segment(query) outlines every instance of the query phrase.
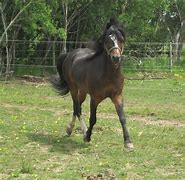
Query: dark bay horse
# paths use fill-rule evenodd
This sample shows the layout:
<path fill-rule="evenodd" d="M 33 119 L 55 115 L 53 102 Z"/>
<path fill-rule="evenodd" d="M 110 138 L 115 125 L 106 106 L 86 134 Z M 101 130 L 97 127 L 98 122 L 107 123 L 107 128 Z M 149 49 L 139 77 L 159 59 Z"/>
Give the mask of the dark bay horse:
<path fill-rule="evenodd" d="M 114 104 L 123 130 L 123 134 L 125 147 L 129 149 L 133 149 L 133 145 L 130 139 L 128 131 L 126 125 L 126 121 L 123 109 L 122 91 L 124 82 L 124 79 L 121 73 L 121 57 L 124 50 L 125 35 L 123 27 L 114 19 L 110 19 L 110 22 L 108 22 L 105 29 L 103 33 L 99 38 L 94 49 L 84 48 L 79 48 L 65 54 L 63 54 L 59 57 L 59 61 L 57 66 L 57 70 L 60 78 L 52 82 L 55 88 L 59 91 L 60 95 L 65 95 L 70 92 L 73 102 L 73 117 L 67 128 L 67 134 L 70 136 L 75 125 L 75 121 L 78 116 L 84 137 L 84 140 L 88 142 L 91 140 L 92 129 L 96 122 L 96 113 L 98 104 L 103 100 L 108 97 L 111 99 Z M 91 95 L 90 96 L 90 114 L 89 125 L 88 130 L 81 116 L 81 106 L 85 99 L 87 94 Z"/>

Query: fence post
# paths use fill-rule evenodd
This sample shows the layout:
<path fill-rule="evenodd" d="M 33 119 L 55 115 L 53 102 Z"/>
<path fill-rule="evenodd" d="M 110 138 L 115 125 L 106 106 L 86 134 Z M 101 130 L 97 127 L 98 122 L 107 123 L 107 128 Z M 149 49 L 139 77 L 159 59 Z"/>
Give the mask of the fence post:
<path fill-rule="evenodd" d="M 173 57 L 172 46 L 172 42 L 170 42 L 170 55 L 169 68 L 171 71 L 172 73 L 173 61 Z"/>
<path fill-rule="evenodd" d="M 56 60 L 55 51 L 55 41 L 53 41 L 53 66 L 57 65 L 56 64 Z"/>

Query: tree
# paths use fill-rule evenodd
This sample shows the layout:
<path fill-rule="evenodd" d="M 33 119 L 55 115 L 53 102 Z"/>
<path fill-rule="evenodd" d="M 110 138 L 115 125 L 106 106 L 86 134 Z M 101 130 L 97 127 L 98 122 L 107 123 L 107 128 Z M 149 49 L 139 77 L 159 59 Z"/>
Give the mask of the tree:
<path fill-rule="evenodd" d="M 178 62 L 180 58 L 183 43 L 185 40 L 185 7 L 184 0 L 154 0 L 150 1 L 142 0 L 79 0 L 54 0 L 50 1 L 46 0 L 1 0 L 0 7 L 1 18 L 0 25 L 0 67 L 0 73 L 4 67 L 8 73 L 10 70 L 10 64 L 18 63 L 25 64 L 36 64 L 55 65 L 55 56 L 58 56 L 60 50 L 65 52 L 77 47 L 80 47 L 84 45 L 79 41 L 88 41 L 97 39 L 103 30 L 103 27 L 110 18 L 111 17 L 116 17 L 124 24 L 127 40 L 129 47 L 126 49 L 137 49 L 137 53 L 136 56 L 149 56 L 146 52 L 150 48 L 151 55 L 153 50 L 162 48 L 164 42 L 173 42 L 173 56 L 174 62 Z M 16 47 L 21 48 L 21 51 L 17 51 L 16 54 L 20 59 L 14 58 L 15 54 L 15 40 L 24 40 L 24 44 L 20 45 L 17 42 Z M 138 42 L 162 42 L 157 46 L 146 45 L 146 43 L 139 44 Z M 137 42 L 135 44 L 131 42 Z M 72 41 L 76 43 L 71 43 Z"/>
<path fill-rule="evenodd" d="M 61 51 L 66 52 L 67 50 L 67 46 L 66 42 L 69 37 L 70 34 L 75 32 L 77 39 L 78 39 L 79 33 L 79 29 L 80 23 L 83 18 L 82 16 L 87 9 L 89 5 L 90 5 L 92 1 L 86 0 L 81 0 L 77 2 L 78 1 L 72 0 L 64 0 L 61 5 L 62 7 L 62 24 L 64 28 L 65 35 L 63 39 L 63 50 Z M 74 32 L 72 32 L 73 30 Z"/>
<path fill-rule="evenodd" d="M 164 7 L 162 11 L 161 12 L 161 20 L 168 31 L 172 44 L 173 58 L 173 60 L 176 64 L 180 59 L 181 52 L 182 50 L 183 44 L 185 41 L 185 5 L 184 0 L 167 0 L 169 1 L 165 1 Z"/>
<path fill-rule="evenodd" d="M 121 14 L 119 15 L 119 19 L 123 22 L 124 22 L 126 30 L 127 30 L 127 34 L 129 38 L 128 40 L 132 42 L 155 42 L 164 41 L 164 38 L 159 38 L 159 34 L 157 34 L 159 29 L 158 23 L 158 19 L 159 13 L 158 15 L 157 11 L 160 6 L 160 2 L 163 0 L 154 0 L 150 1 L 140 0 L 138 1 L 127 1 L 125 7 L 124 5 L 123 10 Z"/>
<path fill-rule="evenodd" d="M 11 57 L 10 49 L 12 49 L 12 46 L 9 47 L 9 40 L 8 31 L 11 27 L 16 21 L 23 12 L 31 3 L 31 1 L 25 5 L 22 9 L 17 12 L 17 14 L 14 14 L 13 12 L 13 18 L 10 20 L 9 25 L 7 21 L 6 23 L 6 18 L 7 20 L 5 13 L 4 13 L 6 8 L 10 2 L 6 2 L 8 1 L 1 3 L 0 4 L 0 10 L 3 27 L 3 30 L 2 34 L 0 38 L 0 47 L 4 46 L 2 45 L 4 37 L 5 37 L 5 44 L 4 44 L 6 51 L 6 60 L 5 64 L 6 66 L 5 75 L 5 79 L 8 79 L 10 73 L 10 69 Z M 0 57 L 1 61 L 0 62 L 1 67 L 2 65 L 2 57 Z M 4 68 L 1 68 L 1 74 L 3 69 Z M 14 35 L 16 34 L 15 32 Z"/>
<path fill-rule="evenodd" d="M 102 32 L 105 25 L 109 20 L 112 17 L 117 17 L 119 16 L 121 12 L 122 6 L 124 6 L 125 2 L 127 2 L 127 0 L 100 0 L 102 1 L 97 0 L 93 0 L 91 4 L 89 4 L 88 8 L 84 14 L 83 15 L 83 20 L 79 28 L 79 31 L 82 32 L 79 38 L 83 41 L 89 41 L 89 39 L 97 39 L 97 38 L 101 32 Z"/>

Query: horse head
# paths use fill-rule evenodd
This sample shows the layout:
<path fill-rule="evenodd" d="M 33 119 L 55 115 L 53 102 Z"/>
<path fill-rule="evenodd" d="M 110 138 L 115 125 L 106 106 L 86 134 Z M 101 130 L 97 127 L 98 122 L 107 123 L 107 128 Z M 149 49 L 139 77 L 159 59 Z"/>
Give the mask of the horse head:
<path fill-rule="evenodd" d="M 104 48 L 109 56 L 110 56 L 112 62 L 115 68 L 118 68 L 120 64 L 123 51 L 124 51 L 125 33 L 124 34 L 123 27 L 114 19 L 110 19 L 110 21 L 111 22 L 107 23 L 105 33 L 104 31 L 104 36 L 103 41 L 104 39 Z"/>

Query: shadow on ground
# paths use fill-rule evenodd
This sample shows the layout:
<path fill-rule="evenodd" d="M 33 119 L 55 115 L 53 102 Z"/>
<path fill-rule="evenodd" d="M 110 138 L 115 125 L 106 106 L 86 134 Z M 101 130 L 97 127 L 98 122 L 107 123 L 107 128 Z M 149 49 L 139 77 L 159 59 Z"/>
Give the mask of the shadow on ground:
<path fill-rule="evenodd" d="M 26 136 L 32 141 L 37 142 L 42 145 L 46 145 L 50 146 L 49 151 L 52 152 L 61 152 L 67 154 L 68 154 L 74 151 L 81 149 L 87 148 L 89 145 L 85 143 L 81 140 L 76 139 L 78 138 L 73 139 L 73 137 L 63 136 L 57 136 L 53 134 L 35 133 L 30 133 Z"/>

